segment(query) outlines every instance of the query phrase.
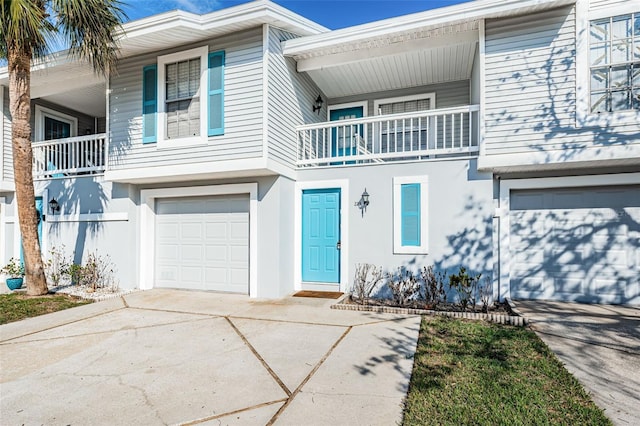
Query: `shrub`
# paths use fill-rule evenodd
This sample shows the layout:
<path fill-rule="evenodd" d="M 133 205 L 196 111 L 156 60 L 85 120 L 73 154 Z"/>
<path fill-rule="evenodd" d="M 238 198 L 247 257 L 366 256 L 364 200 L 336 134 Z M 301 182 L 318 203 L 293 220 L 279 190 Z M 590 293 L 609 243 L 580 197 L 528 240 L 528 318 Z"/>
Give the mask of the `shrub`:
<path fill-rule="evenodd" d="M 446 303 L 446 271 L 442 272 L 443 271 L 438 272 L 434 271 L 434 267 L 431 265 L 427 267 L 424 267 L 420 272 L 422 280 L 424 284 L 421 296 L 424 301 L 434 307 L 441 301 Z"/>
<path fill-rule="evenodd" d="M 475 312 L 478 280 L 479 281 L 482 275 L 480 274 L 473 276 L 469 274 L 465 268 L 461 266 L 457 274 L 453 274 L 449 276 L 449 286 L 457 292 L 459 302 L 463 311 L 466 311 L 469 304 L 470 304 Z"/>
<path fill-rule="evenodd" d="M 365 304 L 370 299 L 373 292 L 384 279 L 382 268 L 371 264 L 365 263 L 363 264 L 356 264 L 356 268 L 352 290 L 352 297 L 362 304 Z"/>
<path fill-rule="evenodd" d="M 411 271 L 398 268 L 397 274 L 387 274 L 388 285 L 391 291 L 394 304 L 402 307 L 406 307 L 420 295 L 420 283 L 417 277 Z"/>
<path fill-rule="evenodd" d="M 114 277 L 114 267 L 109 255 L 104 256 L 98 255 L 97 251 L 93 253 L 89 253 L 84 264 L 71 264 L 68 269 L 69 275 L 73 284 L 80 286 L 89 287 L 95 291 L 99 288 L 104 288 L 117 289 L 118 285 Z"/>
<path fill-rule="evenodd" d="M 48 282 L 54 286 L 58 286 L 64 280 L 69 278 L 69 272 L 70 262 L 64 254 L 64 245 L 59 249 L 53 246 L 49 252 L 49 256 L 45 263 L 45 274 Z"/>
<path fill-rule="evenodd" d="M 479 295 L 482 305 L 482 311 L 487 313 L 490 305 L 493 298 L 493 288 L 492 283 L 489 277 L 485 277 L 485 278 L 479 285 L 478 291 Z"/>
<path fill-rule="evenodd" d="M 10 278 L 19 278 L 25 276 L 25 271 L 24 266 L 20 260 L 15 258 L 11 258 L 8 264 L 1 269 L 0 268 L 0 273 L 6 274 Z"/>

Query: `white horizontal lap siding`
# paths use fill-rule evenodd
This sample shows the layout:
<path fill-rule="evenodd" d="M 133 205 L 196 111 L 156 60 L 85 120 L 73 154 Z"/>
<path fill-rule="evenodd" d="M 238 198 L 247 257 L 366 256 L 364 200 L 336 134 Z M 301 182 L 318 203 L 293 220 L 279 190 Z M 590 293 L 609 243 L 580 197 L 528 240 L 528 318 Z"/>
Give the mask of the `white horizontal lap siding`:
<path fill-rule="evenodd" d="M 318 114 L 313 112 L 312 107 L 319 94 L 327 103 L 325 97 L 306 73 L 297 73 L 294 59 L 284 57 L 282 53 L 281 42 L 297 36 L 276 28 L 270 28 L 269 32 L 268 109 L 268 158 L 291 167 L 295 165 L 296 158 L 297 140 L 296 127 L 300 125 L 325 121 L 326 114 L 322 113 L 324 109 Z"/>
<path fill-rule="evenodd" d="M 156 53 L 123 60 L 118 64 L 118 75 L 111 79 L 110 126 L 112 137 L 110 147 L 111 168 L 115 169 L 212 161 L 220 161 L 258 157 L 262 156 L 262 134 L 263 130 L 262 109 L 262 52 L 261 29 L 257 28 L 234 35 Z M 205 44 L 209 45 L 209 51 L 225 50 L 224 111 L 224 135 L 210 137 L 207 145 L 188 147 L 158 149 L 155 143 L 143 144 L 141 132 L 142 128 L 142 70 L 144 66 L 156 63 L 157 56 L 187 50 Z M 206 101 L 206 97 L 202 97 L 201 101 Z"/>
<path fill-rule="evenodd" d="M 609 129 L 595 128 L 576 128 L 576 72 L 575 7 L 566 7 L 532 15 L 486 21 L 485 88 L 485 135 L 486 155 L 519 154 L 574 149 L 578 152 L 600 149 L 604 140 L 622 142 L 626 145 L 640 144 L 639 140 L 633 140 L 632 135 L 638 131 L 638 125 L 628 124 Z"/>
<path fill-rule="evenodd" d="M 621 6 L 633 0 L 590 0 L 590 11 L 594 11 L 606 9 L 611 9 L 617 6 Z"/>
<path fill-rule="evenodd" d="M 377 111 L 374 110 L 374 104 L 375 100 L 408 96 L 429 93 L 435 93 L 436 97 L 436 104 L 431 106 L 433 108 L 446 108 L 470 105 L 470 91 L 469 80 L 461 80 L 451 82 L 388 91 L 338 98 L 329 100 L 330 105 L 363 101 L 367 101 L 367 107 L 369 115 L 377 115 Z"/>
<path fill-rule="evenodd" d="M 2 152 L 3 158 L 3 165 L 2 176 L 0 176 L 0 180 L 13 181 L 14 177 L 12 149 L 11 128 L 11 124 L 8 87 L 5 87 L 3 91 L 3 107 L 2 116 L 3 124 L 2 128 L 3 132 L 2 136 L 3 144 L 3 148 Z"/>

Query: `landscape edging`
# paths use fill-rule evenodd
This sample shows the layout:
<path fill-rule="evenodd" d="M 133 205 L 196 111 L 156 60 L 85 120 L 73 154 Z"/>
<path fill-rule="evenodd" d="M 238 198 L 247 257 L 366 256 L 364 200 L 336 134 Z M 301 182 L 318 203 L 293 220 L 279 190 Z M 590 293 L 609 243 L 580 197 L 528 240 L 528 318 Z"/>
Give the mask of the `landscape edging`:
<path fill-rule="evenodd" d="M 362 305 L 341 303 L 339 302 L 330 306 L 331 309 L 383 313 L 398 314 L 444 316 L 454 318 L 458 318 L 476 320 L 482 320 L 495 323 L 504 324 L 523 327 L 527 325 L 528 321 L 525 317 L 500 314 L 488 313 L 461 312 L 449 311 L 438 311 L 423 309 L 394 307 L 386 306 Z"/>

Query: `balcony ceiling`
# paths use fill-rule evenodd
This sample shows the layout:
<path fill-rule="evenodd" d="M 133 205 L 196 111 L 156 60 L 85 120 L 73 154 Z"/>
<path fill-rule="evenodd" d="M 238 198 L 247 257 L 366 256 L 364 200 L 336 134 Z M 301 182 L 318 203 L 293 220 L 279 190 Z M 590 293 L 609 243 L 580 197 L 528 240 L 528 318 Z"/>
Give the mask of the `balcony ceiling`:
<path fill-rule="evenodd" d="M 478 42 L 478 21 L 427 31 L 415 31 L 395 35 L 384 40 L 372 40 L 356 45 L 336 46 L 323 55 L 302 57 L 298 58 L 298 71 L 306 71 L 328 98 L 336 98 L 354 95 L 468 79 L 470 79 Z"/>

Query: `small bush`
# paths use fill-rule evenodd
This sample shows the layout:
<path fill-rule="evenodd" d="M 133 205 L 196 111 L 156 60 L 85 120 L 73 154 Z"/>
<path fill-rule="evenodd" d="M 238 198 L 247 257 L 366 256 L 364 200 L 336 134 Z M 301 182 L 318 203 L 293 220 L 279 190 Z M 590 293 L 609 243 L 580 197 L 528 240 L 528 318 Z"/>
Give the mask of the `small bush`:
<path fill-rule="evenodd" d="M 399 268 L 397 274 L 387 274 L 388 285 L 392 293 L 393 303 L 398 306 L 402 307 L 406 307 L 420 296 L 420 283 L 418 279 L 414 274 L 414 273 L 408 270 L 403 270 Z"/>
<path fill-rule="evenodd" d="M 477 292 L 477 286 L 482 274 L 480 274 L 473 276 L 468 273 L 465 267 L 461 266 L 457 274 L 453 274 L 449 276 L 449 286 L 457 292 L 459 302 L 463 311 L 466 311 L 470 304 L 474 311 L 475 311 Z"/>
<path fill-rule="evenodd" d="M 421 296 L 426 303 L 434 307 L 441 301 L 446 303 L 446 271 L 442 271 L 438 272 L 434 271 L 434 268 L 431 264 L 430 266 L 424 267 L 420 272 L 422 280 L 424 284 Z"/>
<path fill-rule="evenodd" d="M 117 289 L 118 285 L 114 277 L 114 267 L 109 255 L 104 256 L 98 255 L 98 252 L 88 254 L 87 259 L 82 265 L 74 264 L 70 265 L 69 269 L 69 273 L 72 282 L 76 285 L 89 287 L 95 291 L 99 288 L 106 288 Z"/>
<path fill-rule="evenodd" d="M 70 260 L 67 259 L 64 253 L 65 246 L 63 244 L 60 249 L 53 246 L 49 252 L 48 258 L 45 262 L 45 275 L 49 284 L 56 286 L 60 285 L 65 279 L 69 279 L 69 274 Z"/>
<path fill-rule="evenodd" d="M 358 264 L 357 263 L 352 290 L 352 297 L 361 304 L 365 304 L 371 297 L 374 291 L 384 279 L 382 268 L 368 263 Z"/>

